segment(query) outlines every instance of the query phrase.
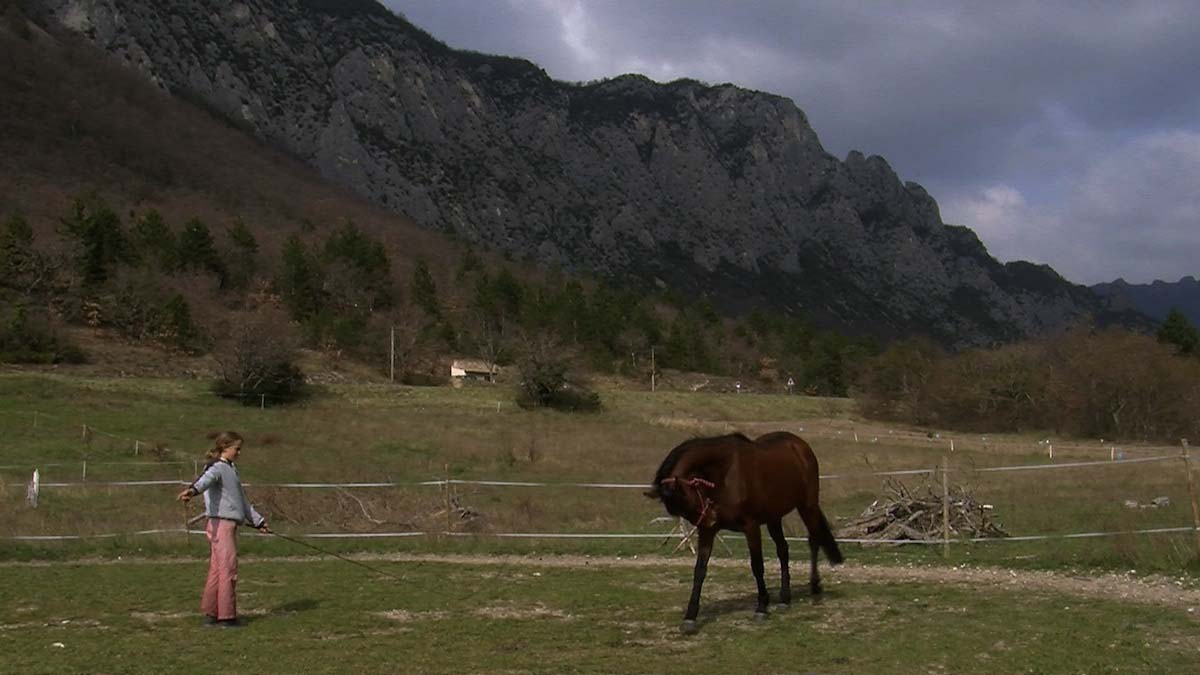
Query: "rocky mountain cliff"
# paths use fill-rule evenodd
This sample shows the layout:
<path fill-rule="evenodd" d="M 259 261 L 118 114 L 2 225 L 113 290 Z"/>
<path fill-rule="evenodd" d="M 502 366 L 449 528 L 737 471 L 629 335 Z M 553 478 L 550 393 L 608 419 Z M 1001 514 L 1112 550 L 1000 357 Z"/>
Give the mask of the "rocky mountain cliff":
<path fill-rule="evenodd" d="M 1016 339 L 1084 320 L 1139 322 L 1137 314 L 1112 312 L 1092 291 L 1065 281 L 1049 267 L 994 261 L 970 229 L 943 224 L 935 201 L 919 184 L 902 182 L 884 159 L 853 152 L 842 162 L 825 151 L 801 111 L 789 99 L 728 85 L 710 86 L 686 79 L 662 85 L 633 74 L 591 84 L 558 83 L 528 61 L 453 50 L 371 0 L 197 0 L 163 3 L 156 0 L 25 0 L 26 9 L 46 27 L 78 33 L 175 95 L 191 100 L 318 168 L 323 175 L 426 225 L 530 261 L 648 286 L 668 287 L 739 313 L 758 306 L 807 316 L 820 325 L 887 335 L 922 333 L 961 347 Z"/>
<path fill-rule="evenodd" d="M 1149 284 L 1131 284 L 1120 278 L 1113 282 L 1092 285 L 1091 289 L 1099 296 L 1111 299 L 1112 306 L 1128 307 L 1160 321 L 1166 318 L 1172 308 L 1177 308 L 1195 325 L 1200 325 L 1200 281 L 1191 276 L 1184 276 L 1177 282 L 1167 282 L 1156 280 Z"/>

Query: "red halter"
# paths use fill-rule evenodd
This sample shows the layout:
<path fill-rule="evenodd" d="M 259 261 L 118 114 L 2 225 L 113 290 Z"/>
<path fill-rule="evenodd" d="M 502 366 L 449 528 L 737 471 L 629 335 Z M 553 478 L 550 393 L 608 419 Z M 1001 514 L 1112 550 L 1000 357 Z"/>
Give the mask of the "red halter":
<path fill-rule="evenodd" d="M 701 488 L 707 488 L 712 489 L 716 487 L 714 483 L 698 476 L 695 476 L 687 479 L 683 479 L 676 477 L 668 477 L 659 482 L 662 484 L 676 483 L 690 486 L 694 488 L 702 501 L 702 508 L 695 524 L 698 526 L 703 525 L 705 516 L 713 505 L 713 500 L 707 497 Z"/>

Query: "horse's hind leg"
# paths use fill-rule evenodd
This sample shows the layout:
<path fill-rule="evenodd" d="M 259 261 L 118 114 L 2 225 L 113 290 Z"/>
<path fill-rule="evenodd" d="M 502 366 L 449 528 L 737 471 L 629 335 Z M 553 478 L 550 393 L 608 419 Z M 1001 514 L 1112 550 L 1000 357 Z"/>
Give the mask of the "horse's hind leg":
<path fill-rule="evenodd" d="M 800 509 L 799 512 L 806 526 L 811 558 L 810 589 L 812 596 L 816 597 L 821 595 L 823 591 L 821 585 L 818 569 L 818 555 L 820 544 L 816 536 L 821 530 L 819 510 L 809 511 Z"/>
<path fill-rule="evenodd" d="M 789 562 L 789 547 L 783 530 L 781 521 L 778 520 L 767 524 L 768 531 L 775 543 L 781 569 L 781 586 L 779 602 L 783 605 L 789 605 L 791 600 Z"/>
<path fill-rule="evenodd" d="M 695 565 L 692 592 L 681 629 L 685 634 L 692 634 L 697 631 L 696 618 L 698 614 L 700 595 L 704 580 L 706 576 L 708 562 L 711 554 L 716 532 L 716 528 L 700 528 L 698 540 L 697 557 Z"/>
<path fill-rule="evenodd" d="M 745 529 L 745 534 L 750 554 L 751 568 L 757 584 L 757 603 L 755 613 L 755 618 L 765 618 L 769 601 L 769 597 L 764 578 L 764 565 L 762 551 L 761 529 L 756 525 Z"/>

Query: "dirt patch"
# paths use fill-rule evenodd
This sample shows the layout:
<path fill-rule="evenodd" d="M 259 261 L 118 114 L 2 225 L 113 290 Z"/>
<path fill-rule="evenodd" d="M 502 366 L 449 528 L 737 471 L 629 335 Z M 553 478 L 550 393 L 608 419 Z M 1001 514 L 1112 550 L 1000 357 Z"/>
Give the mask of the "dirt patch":
<path fill-rule="evenodd" d="M 886 567 L 848 564 L 825 572 L 825 579 L 861 583 L 906 583 L 967 585 L 974 587 L 989 587 L 1001 590 L 1026 592 L 1033 591 L 1049 592 L 1099 600 L 1108 600 L 1186 609 L 1200 620 L 1200 590 L 1191 586 L 1191 580 L 1155 576 L 1139 577 L 1127 574 L 1105 574 L 1085 577 L 1052 572 L 1014 570 L 991 568 Z"/>
<path fill-rule="evenodd" d="M 415 612 L 399 609 L 374 612 L 372 614 L 400 623 L 441 620 L 448 616 L 447 612 L 432 611 L 430 612 Z"/>
<path fill-rule="evenodd" d="M 894 612 L 898 616 L 903 616 L 903 610 L 893 610 L 892 605 L 867 597 L 838 598 L 836 602 L 837 612 L 822 612 L 813 624 L 814 630 L 831 633 L 861 632 L 866 635 L 873 628 L 887 622 L 888 616 Z"/>
<path fill-rule="evenodd" d="M 167 621 L 171 621 L 194 617 L 195 613 L 175 612 L 132 612 L 131 616 L 136 619 L 144 621 L 151 624 L 156 624 Z"/>
<path fill-rule="evenodd" d="M 549 618 L 567 621 L 574 620 L 574 616 L 561 610 L 549 608 L 540 602 L 532 606 L 522 607 L 509 605 L 489 607 L 477 609 L 474 613 L 492 619 L 538 619 Z"/>

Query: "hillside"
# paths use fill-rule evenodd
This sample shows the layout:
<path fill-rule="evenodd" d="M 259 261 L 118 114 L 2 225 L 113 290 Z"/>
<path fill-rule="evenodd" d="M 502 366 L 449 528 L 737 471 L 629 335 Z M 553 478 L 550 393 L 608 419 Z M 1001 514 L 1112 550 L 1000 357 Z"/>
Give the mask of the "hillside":
<path fill-rule="evenodd" d="M 691 297 L 625 293 L 545 267 L 505 260 L 372 203 L 202 107 L 165 92 L 75 35 L 42 31 L 7 4 L 0 11 L 0 187 L 0 362 L 62 362 L 78 348 L 91 363 L 72 367 L 85 374 L 212 376 L 215 356 L 241 326 L 251 325 L 271 340 L 306 346 L 298 361 L 310 378 L 379 377 L 390 372 L 389 337 L 395 329 L 397 378 L 444 377 L 449 357 L 494 355 L 507 364 L 521 341 L 538 337 L 562 342 L 557 353 L 578 358 L 584 368 L 648 379 L 649 352 L 656 344 L 658 368 L 745 376 L 759 371 L 764 354 L 796 377 L 801 386 L 832 393 L 846 392 L 843 351 L 858 349 L 852 341 L 815 332 L 803 323 L 760 322 L 755 329 L 739 327 Z M 81 215 L 91 223 L 109 217 L 128 251 L 114 249 L 98 270 L 85 269 L 89 247 L 72 228 Z M 304 279 L 289 278 L 288 245 L 299 245 Z M 39 264 L 13 274 L 11 245 Z M 198 232 L 204 260 L 184 251 L 183 240 Z M 153 221 L 160 227 L 148 241 L 138 229 Z M 21 243 L 21 225 L 30 225 L 29 241 Z M 365 258 L 371 270 L 355 269 Z"/>
<path fill-rule="evenodd" d="M 1111 312 L 1094 294 L 1041 265 L 997 263 L 969 229 L 942 223 L 936 202 L 917 184 L 902 181 L 883 159 L 852 152 L 843 162 L 827 153 L 795 103 L 776 95 L 685 80 L 659 85 L 635 74 L 590 84 L 557 83 L 531 62 L 451 49 L 372 1 L 265 0 L 235 3 L 199 0 L 168 5 L 147 0 L 32 0 L 26 3 L 45 27 L 79 33 L 164 90 L 199 103 L 373 202 L 406 214 L 422 225 L 536 264 L 592 273 L 642 288 L 668 289 L 743 314 L 756 307 L 842 330 L 887 337 L 921 332 L 956 347 L 1010 341 L 1088 320 L 1136 325 L 1145 321 L 1132 313 Z"/>
<path fill-rule="evenodd" d="M 53 233 L 73 197 L 93 189 L 123 210 L 158 210 L 168 222 L 180 223 L 192 217 L 223 226 L 240 217 L 248 222 L 264 249 L 274 249 L 307 221 L 315 229 L 327 229 L 347 218 L 387 239 L 396 253 L 398 272 L 404 273 L 415 256 L 439 259 L 457 255 L 462 248 L 416 225 L 406 216 L 378 206 L 330 182 L 293 157 L 267 147 L 231 124 L 160 90 L 90 46 L 73 39 L 55 38 L 22 20 L 19 31 L 10 21 L 0 20 L 0 120 L 0 216 L 21 212 L 40 233 Z"/>

